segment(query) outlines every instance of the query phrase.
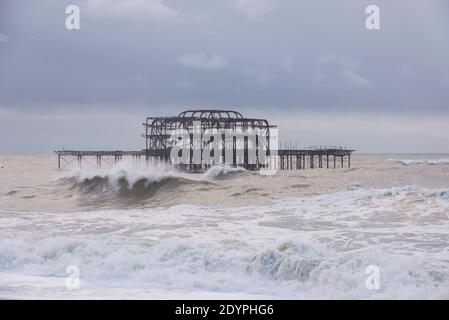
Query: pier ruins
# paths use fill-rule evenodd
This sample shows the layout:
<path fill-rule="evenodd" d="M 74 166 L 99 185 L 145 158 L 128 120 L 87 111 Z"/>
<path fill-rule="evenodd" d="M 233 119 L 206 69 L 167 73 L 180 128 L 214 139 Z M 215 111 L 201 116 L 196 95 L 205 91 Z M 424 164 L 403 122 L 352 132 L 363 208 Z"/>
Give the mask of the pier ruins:
<path fill-rule="evenodd" d="M 246 118 L 239 112 L 228 110 L 186 110 L 177 116 L 157 117 L 147 117 L 144 126 L 145 149 L 134 151 L 117 150 L 113 151 L 87 151 L 65 150 L 54 151 L 58 158 L 58 170 L 69 164 L 75 163 L 81 168 L 84 159 L 96 159 L 96 167 L 101 167 L 103 161 L 117 163 L 126 158 L 132 159 L 136 163 L 143 161 L 148 165 L 170 165 L 182 170 L 192 172 L 202 172 L 213 165 L 222 164 L 234 166 L 240 166 L 248 170 L 259 170 L 263 169 L 278 170 L 299 170 L 319 168 L 342 168 L 351 166 L 351 155 L 354 150 L 338 146 L 327 147 L 323 146 L 298 149 L 291 146 L 279 147 L 278 127 L 269 123 L 266 119 Z"/>

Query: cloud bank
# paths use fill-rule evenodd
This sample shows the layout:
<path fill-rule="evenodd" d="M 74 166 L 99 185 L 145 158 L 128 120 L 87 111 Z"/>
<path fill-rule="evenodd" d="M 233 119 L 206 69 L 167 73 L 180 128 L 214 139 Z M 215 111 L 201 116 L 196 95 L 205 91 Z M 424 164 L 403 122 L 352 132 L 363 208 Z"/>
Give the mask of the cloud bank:
<path fill-rule="evenodd" d="M 23 115 L 36 116 L 36 121 L 45 121 L 37 114 L 56 115 L 63 113 L 80 115 L 90 112 L 118 116 L 123 113 L 143 118 L 147 115 L 169 115 L 187 108 L 232 108 L 253 116 L 263 115 L 270 119 L 285 113 L 297 122 L 297 136 L 301 137 L 302 119 L 308 114 L 322 115 L 323 121 L 332 121 L 332 115 L 341 114 L 351 117 L 356 128 L 357 115 L 384 115 L 376 120 L 378 128 L 387 127 L 390 119 L 401 117 L 409 122 L 409 127 L 422 131 L 415 145 L 416 151 L 442 148 L 442 140 L 412 120 L 421 118 L 449 120 L 449 2 L 441 0 L 378 0 L 381 17 L 381 31 L 368 31 L 365 26 L 365 8 L 372 2 L 367 0 L 315 1 L 233 0 L 221 1 L 199 0 L 194 1 L 174 0 L 3 0 L 0 4 L 0 108 L 8 117 L 8 130 L 24 141 L 26 131 L 15 132 L 14 127 L 20 127 Z M 77 4 L 81 12 L 81 29 L 68 31 L 65 27 L 65 6 Z M 410 133 L 402 123 L 396 142 L 398 151 Z M 43 136 L 36 146 L 46 146 L 44 126 L 36 126 L 36 137 Z M 342 131 L 328 131 L 328 135 L 337 140 L 347 140 Z M 369 142 L 372 137 L 366 130 L 357 135 Z M 359 148 L 369 151 L 372 142 L 363 145 L 357 141 Z M 312 134 L 307 144 L 316 144 Z M 80 137 L 87 145 L 91 140 Z"/>

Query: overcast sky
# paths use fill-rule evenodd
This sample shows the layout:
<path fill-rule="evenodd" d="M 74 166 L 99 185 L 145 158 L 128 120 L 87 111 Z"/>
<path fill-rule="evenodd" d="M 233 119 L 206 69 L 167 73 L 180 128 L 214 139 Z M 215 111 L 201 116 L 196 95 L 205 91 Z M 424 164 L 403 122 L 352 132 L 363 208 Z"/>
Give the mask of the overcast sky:
<path fill-rule="evenodd" d="M 297 142 L 300 146 L 341 144 L 365 152 L 449 152 L 449 2 L 444 0 L 311 0 L 305 1 L 289 0 L 84 0 L 0 0 L 0 153 L 45 153 L 59 148 L 100 149 L 142 149 L 144 144 L 141 124 L 147 115 L 174 115 L 187 108 L 232 108 L 252 117 L 264 117 L 279 125 L 282 141 Z M 70 4 L 78 5 L 81 12 L 81 30 L 67 30 L 65 7 Z M 380 7 L 380 30 L 370 31 L 365 26 L 365 9 L 370 3 Z"/>

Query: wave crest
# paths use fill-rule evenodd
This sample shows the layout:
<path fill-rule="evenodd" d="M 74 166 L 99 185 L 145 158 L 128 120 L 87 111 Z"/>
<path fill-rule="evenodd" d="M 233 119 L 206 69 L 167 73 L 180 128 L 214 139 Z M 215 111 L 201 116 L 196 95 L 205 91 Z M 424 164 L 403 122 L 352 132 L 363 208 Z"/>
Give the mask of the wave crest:
<path fill-rule="evenodd" d="M 416 160 L 407 159 L 403 160 L 389 160 L 392 161 L 396 161 L 400 163 L 405 166 L 420 165 L 445 165 L 449 164 L 449 159 L 432 159 Z"/>
<path fill-rule="evenodd" d="M 312 247 L 294 245 L 290 242 L 281 245 L 275 249 L 268 249 L 257 255 L 252 260 L 248 268 L 248 271 L 267 275 L 277 280 L 290 280 L 305 281 L 309 279 L 311 272 L 319 266 L 322 259 L 319 252 L 315 250 L 310 250 Z"/>
<path fill-rule="evenodd" d="M 79 170 L 59 179 L 60 184 L 71 191 L 75 190 L 77 196 L 91 204 L 96 203 L 101 204 L 106 202 L 112 204 L 142 204 L 141 201 L 150 200 L 158 195 L 162 198 L 176 197 L 179 193 L 179 187 L 183 185 L 210 183 L 200 177 L 197 178 L 193 176 L 177 172 L 160 169 L 150 168 L 143 170 L 128 167 L 124 164 L 120 164 L 107 171 L 85 171 Z"/>
<path fill-rule="evenodd" d="M 249 172 L 247 170 L 242 167 L 234 167 L 227 165 L 215 165 L 208 169 L 205 173 L 205 177 L 221 178 L 235 175 L 239 173 Z"/>

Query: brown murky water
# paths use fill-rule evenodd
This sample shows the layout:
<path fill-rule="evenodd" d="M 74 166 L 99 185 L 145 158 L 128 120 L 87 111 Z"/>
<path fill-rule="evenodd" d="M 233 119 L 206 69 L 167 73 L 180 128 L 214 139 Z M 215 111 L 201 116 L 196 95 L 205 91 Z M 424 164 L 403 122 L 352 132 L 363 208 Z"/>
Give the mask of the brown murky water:
<path fill-rule="evenodd" d="M 0 156 L 0 210 L 58 212 L 83 210 L 167 206 L 182 204 L 232 206 L 265 204 L 283 197 L 296 197 L 313 196 L 363 188 L 389 188 L 414 185 L 430 189 L 449 188 L 449 155 L 359 155 L 355 154 L 350 168 L 280 171 L 272 176 L 264 176 L 254 172 L 233 171 L 229 168 L 223 168 L 202 174 L 186 174 L 160 168 L 140 168 L 131 163 L 125 162 L 116 166 L 105 164 L 102 169 L 96 169 L 93 163 L 85 162 L 82 170 L 70 165 L 62 170 L 56 170 L 56 156 Z M 437 163 L 424 163 L 426 159 Z"/>
<path fill-rule="evenodd" d="M 351 168 L 284 171 L 270 177 L 225 167 L 214 168 L 203 174 L 185 174 L 159 168 L 139 168 L 130 162 L 97 169 L 86 161 L 82 170 L 72 167 L 57 171 L 55 156 L 0 156 L 0 298 L 315 298 L 360 298 L 364 299 L 393 298 L 449 298 L 449 155 L 366 155 L 354 154 Z M 64 285 L 66 267 L 74 264 L 81 270 L 82 290 L 67 290 Z M 380 271 L 380 288 L 373 290 L 366 287 L 367 271 L 371 265 Z"/>

